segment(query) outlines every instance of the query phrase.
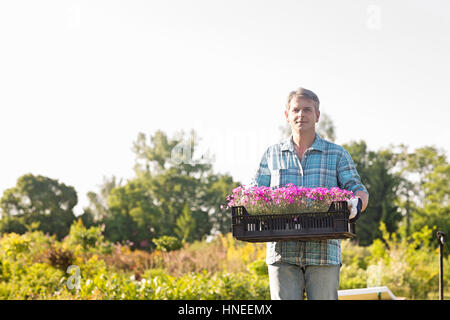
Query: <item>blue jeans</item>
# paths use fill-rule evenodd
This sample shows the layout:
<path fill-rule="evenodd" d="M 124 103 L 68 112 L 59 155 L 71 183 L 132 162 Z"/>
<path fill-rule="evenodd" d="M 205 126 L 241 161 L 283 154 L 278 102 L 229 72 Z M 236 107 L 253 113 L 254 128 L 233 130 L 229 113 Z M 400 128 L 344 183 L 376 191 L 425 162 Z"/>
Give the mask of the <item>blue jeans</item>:
<path fill-rule="evenodd" d="M 268 266 L 271 300 L 303 300 L 304 290 L 306 290 L 306 295 L 308 300 L 338 300 L 338 295 L 339 279 L 340 265 L 310 265 L 301 267 L 297 265 L 280 262 L 277 262 Z"/>

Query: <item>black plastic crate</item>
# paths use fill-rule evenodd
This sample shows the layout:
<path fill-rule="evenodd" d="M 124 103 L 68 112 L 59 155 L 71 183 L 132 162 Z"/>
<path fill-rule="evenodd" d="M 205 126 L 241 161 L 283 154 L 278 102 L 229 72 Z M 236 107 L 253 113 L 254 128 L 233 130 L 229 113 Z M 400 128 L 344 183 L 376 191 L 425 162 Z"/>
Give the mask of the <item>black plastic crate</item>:
<path fill-rule="evenodd" d="M 301 213 L 256 215 L 249 215 L 244 206 L 238 206 L 232 207 L 232 233 L 235 238 L 239 240 L 251 242 L 290 241 L 297 240 L 302 240 L 306 241 L 311 240 L 336 239 L 352 238 L 355 237 L 355 223 L 349 222 L 349 211 L 346 201 L 339 201 L 331 203 L 328 212 Z"/>

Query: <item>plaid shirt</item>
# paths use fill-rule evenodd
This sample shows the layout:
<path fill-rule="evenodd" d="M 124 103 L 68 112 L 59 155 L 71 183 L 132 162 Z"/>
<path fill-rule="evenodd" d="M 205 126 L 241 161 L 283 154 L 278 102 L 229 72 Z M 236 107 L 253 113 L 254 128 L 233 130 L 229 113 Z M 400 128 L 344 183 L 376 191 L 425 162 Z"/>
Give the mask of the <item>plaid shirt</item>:
<path fill-rule="evenodd" d="M 342 147 L 323 139 L 317 134 L 311 147 L 306 150 L 300 162 L 293 144 L 292 135 L 283 142 L 270 146 L 263 155 L 258 170 L 251 183 L 252 186 L 282 187 L 289 183 L 308 188 L 319 187 L 328 188 L 337 187 L 355 192 L 360 190 L 368 193 L 366 188 L 361 182 L 353 161 L 349 153 Z M 302 266 L 311 265 L 341 265 L 341 248 L 339 238 L 329 240 L 307 241 L 284 241 L 267 243 L 266 264 L 272 264 L 280 261 Z"/>

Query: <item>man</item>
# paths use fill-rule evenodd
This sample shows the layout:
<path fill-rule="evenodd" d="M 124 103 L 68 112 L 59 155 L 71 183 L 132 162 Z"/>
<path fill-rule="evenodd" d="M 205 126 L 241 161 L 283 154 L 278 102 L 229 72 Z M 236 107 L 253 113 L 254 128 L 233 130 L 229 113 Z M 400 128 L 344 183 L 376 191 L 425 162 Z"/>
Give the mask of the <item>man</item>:
<path fill-rule="evenodd" d="M 291 127 L 292 135 L 283 142 L 270 146 L 263 155 L 259 167 L 251 185 L 258 186 L 280 187 L 290 183 L 307 188 L 320 187 L 329 188 L 336 187 L 352 191 L 357 198 L 353 201 L 349 201 L 351 222 L 358 219 L 360 212 L 365 210 L 368 204 L 368 191 L 362 183 L 349 153 L 342 147 L 321 138 L 315 131 L 315 126 L 320 117 L 319 100 L 316 94 L 309 90 L 300 88 L 289 94 L 286 105 L 285 116 Z M 336 239 L 312 241 L 284 241 L 267 243 L 266 263 L 268 264 L 271 299 L 296 299 L 301 300 L 305 290 L 308 299 L 337 299 L 341 261 L 340 240 Z"/>

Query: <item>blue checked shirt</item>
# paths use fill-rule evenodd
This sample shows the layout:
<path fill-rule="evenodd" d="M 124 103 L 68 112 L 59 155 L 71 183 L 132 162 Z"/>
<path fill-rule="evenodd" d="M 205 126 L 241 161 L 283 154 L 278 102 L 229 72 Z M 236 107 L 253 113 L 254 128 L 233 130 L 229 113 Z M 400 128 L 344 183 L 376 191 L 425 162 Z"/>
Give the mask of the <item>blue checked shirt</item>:
<path fill-rule="evenodd" d="M 252 186 L 282 187 L 290 183 L 299 186 L 309 188 L 319 187 L 328 188 L 337 187 L 351 191 L 362 191 L 369 193 L 361 181 L 350 154 L 340 146 L 323 139 L 316 133 L 315 139 L 311 147 L 306 150 L 301 161 L 297 155 L 291 136 L 283 142 L 270 146 L 263 155 L 258 170 L 251 183 Z M 266 263 L 284 262 L 302 266 L 311 265 L 341 265 L 341 248 L 339 238 L 329 240 L 307 241 L 290 241 L 268 242 L 266 252 Z"/>

